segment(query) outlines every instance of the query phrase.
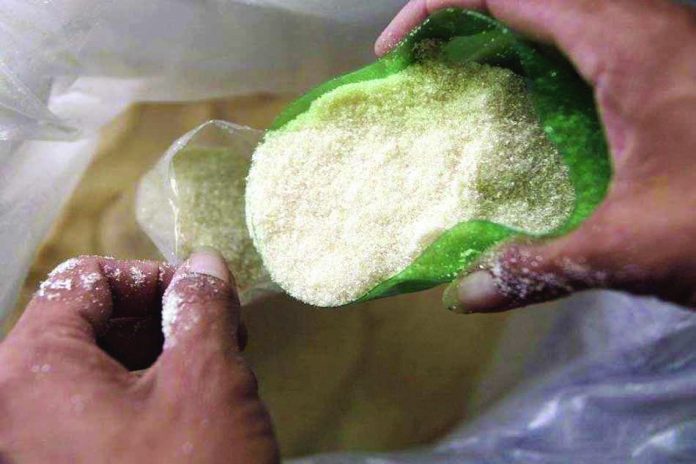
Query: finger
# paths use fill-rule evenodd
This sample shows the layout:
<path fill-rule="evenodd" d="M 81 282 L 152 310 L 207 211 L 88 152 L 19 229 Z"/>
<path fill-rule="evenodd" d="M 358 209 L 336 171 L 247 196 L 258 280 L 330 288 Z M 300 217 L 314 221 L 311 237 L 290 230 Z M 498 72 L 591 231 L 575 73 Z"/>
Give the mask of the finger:
<path fill-rule="evenodd" d="M 158 368 L 164 376 L 176 382 L 183 377 L 190 378 L 192 373 L 196 371 L 195 377 L 206 376 L 204 372 L 198 372 L 195 366 L 204 366 L 211 362 L 224 361 L 232 354 L 237 353 L 240 349 L 239 337 L 240 323 L 240 304 L 232 283 L 232 278 L 223 259 L 213 250 L 204 250 L 195 253 L 178 269 L 164 295 L 162 308 L 162 329 L 165 338 L 164 349 L 158 363 Z"/>
<path fill-rule="evenodd" d="M 55 268 L 42 283 L 27 307 L 17 325 L 15 332 L 20 333 L 26 330 L 38 335 L 59 332 L 70 337 L 93 341 L 97 333 L 103 331 L 112 311 L 111 291 L 107 279 L 102 272 L 97 257 L 81 257 L 68 260 Z"/>
<path fill-rule="evenodd" d="M 270 418 L 258 395 L 258 385 L 254 374 L 239 353 L 245 333 L 240 322 L 240 305 L 231 276 L 224 261 L 216 251 L 208 249 L 195 252 L 177 271 L 163 298 L 162 330 L 165 336 L 165 347 L 155 366 L 140 379 L 140 384 L 154 390 L 152 397 L 177 414 L 182 422 L 223 424 L 230 440 L 243 444 L 237 454 L 240 462 L 276 462 L 277 458 Z"/>
<path fill-rule="evenodd" d="M 97 343 L 101 348 L 131 371 L 149 368 L 160 355 L 164 341 L 161 329 L 161 304 L 162 296 L 174 273 L 174 268 L 164 263 L 102 260 L 102 268 L 109 281 L 113 303 L 113 310 L 106 329 L 97 337 Z"/>
<path fill-rule="evenodd" d="M 609 288 L 639 294 L 651 294 L 682 304 L 689 304 L 693 296 L 693 289 L 683 283 L 695 278 L 693 266 L 683 260 L 682 246 L 662 247 L 663 253 L 645 253 L 661 243 L 669 243 L 680 239 L 672 233 L 675 220 L 656 221 L 648 232 L 636 230 L 635 222 L 643 210 L 651 211 L 653 207 L 664 209 L 652 192 L 648 192 L 631 205 L 619 197 L 603 205 L 598 212 L 578 230 L 564 237 L 545 243 L 512 244 L 504 247 L 491 258 L 483 261 L 475 271 L 450 285 L 443 296 L 443 302 L 452 311 L 465 313 L 498 312 L 556 299 L 573 292 L 594 288 Z"/>
<path fill-rule="evenodd" d="M 121 356 L 138 346 L 137 354 L 142 357 L 147 351 L 150 334 L 143 330 L 145 319 L 154 317 L 159 321 L 160 296 L 164 285 L 171 279 L 172 272 L 168 266 L 153 262 L 131 262 L 95 257 L 82 257 L 69 260 L 57 267 L 42 284 L 11 335 L 26 336 L 30 340 L 45 340 L 51 337 L 74 339 L 91 344 L 98 340 L 114 358 L 128 365 L 128 356 Z M 125 337 L 133 327 L 141 329 L 132 331 L 133 337 Z M 120 338 L 113 337 L 114 333 L 121 334 Z M 155 355 L 160 351 L 158 345 Z M 154 334 L 159 335 L 159 329 Z"/>
<path fill-rule="evenodd" d="M 474 272 L 453 283 L 444 291 L 443 302 L 448 309 L 460 313 L 480 313 L 499 312 L 557 299 L 582 289 L 607 286 L 607 273 L 599 271 L 589 266 L 585 256 L 573 256 L 567 253 L 562 256 L 556 256 L 548 247 L 541 245 L 513 245 L 499 251 L 497 255 Z"/>
<path fill-rule="evenodd" d="M 175 272 L 175 268 L 166 263 L 150 261 L 123 261 L 104 258 L 100 258 L 99 263 L 103 272 L 109 283 L 113 305 L 112 319 L 117 318 L 138 318 L 144 316 L 155 316 L 159 319 L 161 312 L 161 299 Z"/>
<path fill-rule="evenodd" d="M 393 48 L 408 35 L 408 33 L 422 23 L 432 13 L 439 10 L 450 7 L 457 7 L 466 9 L 485 10 L 485 0 L 442 0 L 437 2 L 422 0 L 410 0 L 394 18 L 378 38 L 375 44 L 375 52 L 377 56 L 382 56 Z"/>
<path fill-rule="evenodd" d="M 620 278 L 616 263 L 625 263 L 628 254 L 635 250 L 629 239 L 635 240 L 635 233 L 632 237 L 631 216 L 618 214 L 629 209 L 621 206 L 621 201 L 608 201 L 579 229 L 566 236 L 547 242 L 536 243 L 532 242 L 506 245 L 482 261 L 475 271 L 454 282 L 444 291 L 443 302 L 450 310 L 463 313 L 498 312 L 556 299 L 573 292 L 589 288 L 601 288 L 618 286 Z M 622 250 L 623 256 L 616 257 L 616 250 Z M 629 259 L 639 259 L 633 255 Z"/>

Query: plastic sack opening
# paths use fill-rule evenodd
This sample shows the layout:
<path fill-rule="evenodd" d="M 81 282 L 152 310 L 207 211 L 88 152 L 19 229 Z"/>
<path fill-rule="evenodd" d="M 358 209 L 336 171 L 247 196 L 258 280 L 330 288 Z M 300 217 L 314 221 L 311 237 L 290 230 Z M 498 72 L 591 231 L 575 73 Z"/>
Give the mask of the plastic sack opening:
<path fill-rule="evenodd" d="M 479 417 L 458 427 L 437 445 L 404 452 L 333 454 L 291 461 L 298 464 L 402 464 L 406 463 L 467 464 L 596 464 L 656 464 L 693 462 L 696 457 L 696 404 L 693 386 L 696 381 L 696 358 L 692 347 L 696 337 L 696 317 L 689 311 L 651 299 L 634 297 L 613 292 L 594 291 L 583 293 L 562 301 L 517 312 L 509 322 L 494 365 L 479 388 Z M 519 334 L 537 330 L 546 323 L 545 335 L 529 346 Z"/>

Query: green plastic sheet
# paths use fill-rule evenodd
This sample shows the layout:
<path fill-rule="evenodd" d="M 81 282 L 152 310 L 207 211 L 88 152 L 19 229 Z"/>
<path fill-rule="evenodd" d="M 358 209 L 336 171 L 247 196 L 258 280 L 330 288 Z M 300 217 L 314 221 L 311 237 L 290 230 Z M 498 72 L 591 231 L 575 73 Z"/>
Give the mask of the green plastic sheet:
<path fill-rule="evenodd" d="M 607 145 L 597 113 L 591 88 L 580 78 L 567 60 L 556 49 L 528 41 L 493 18 L 480 13 L 458 9 L 447 9 L 436 13 L 414 30 L 395 49 L 378 61 L 357 71 L 331 80 L 317 87 L 287 107 L 270 128 L 276 131 L 308 109 L 314 100 L 342 85 L 387 77 L 402 70 L 419 59 L 418 44 L 425 40 L 439 40 L 442 44 L 438 58 L 454 63 L 477 62 L 508 68 L 524 78 L 541 125 L 567 164 L 576 196 L 575 208 L 566 223 L 549 234 L 532 235 L 487 221 L 465 221 L 447 231 L 431 245 L 407 268 L 374 288 L 357 302 L 427 289 L 450 281 L 473 266 L 483 253 L 506 241 L 525 238 L 540 239 L 560 236 L 574 229 L 593 212 L 606 195 L 612 172 Z"/>

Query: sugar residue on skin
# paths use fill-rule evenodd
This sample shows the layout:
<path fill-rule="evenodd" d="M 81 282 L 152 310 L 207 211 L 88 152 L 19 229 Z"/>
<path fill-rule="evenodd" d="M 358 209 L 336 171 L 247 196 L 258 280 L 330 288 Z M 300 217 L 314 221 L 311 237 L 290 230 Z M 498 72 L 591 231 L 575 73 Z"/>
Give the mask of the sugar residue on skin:
<path fill-rule="evenodd" d="M 130 269 L 130 275 L 132 282 L 133 286 L 138 287 L 144 284 L 146 280 L 146 276 L 144 272 L 136 266 L 132 266 Z"/>
<path fill-rule="evenodd" d="M 487 269 L 493 278 L 499 291 L 511 299 L 515 300 L 526 301 L 533 299 L 535 295 L 554 295 L 559 296 L 567 294 L 578 288 L 603 288 L 607 286 L 609 274 L 605 271 L 594 268 L 585 263 L 565 257 L 561 258 L 558 263 L 562 272 L 546 272 L 539 270 L 544 268 L 544 262 L 541 256 L 534 255 L 527 250 L 520 250 L 513 249 L 504 256 L 493 253 L 486 257 L 481 264 L 482 269 Z"/>
<path fill-rule="evenodd" d="M 383 79 L 342 86 L 316 100 L 308 110 L 280 130 L 269 133 L 255 153 L 247 184 L 246 204 L 247 222 L 256 246 L 273 280 L 297 299 L 319 306 L 338 306 L 353 301 L 405 268 L 444 232 L 462 221 L 475 219 L 488 220 L 530 233 L 546 233 L 563 224 L 573 209 L 574 193 L 567 168 L 539 125 L 521 79 L 509 70 L 477 64 L 451 65 L 429 62 L 413 65 L 399 73 Z"/>
<path fill-rule="evenodd" d="M 44 282 L 42 286 L 44 288 L 54 290 L 71 290 L 72 288 L 73 282 L 71 278 L 64 279 L 50 279 Z"/>
<path fill-rule="evenodd" d="M 37 297 L 43 298 L 49 301 L 54 301 L 60 299 L 65 292 L 71 291 L 78 282 L 74 282 L 72 277 L 62 275 L 74 270 L 80 263 L 80 258 L 71 258 L 57 265 L 48 275 L 47 279 L 40 284 L 36 294 Z"/>
<path fill-rule="evenodd" d="M 122 273 L 121 269 L 117 268 L 113 268 L 106 271 L 105 274 L 110 278 L 116 281 L 119 281 L 122 274 Z"/>
<path fill-rule="evenodd" d="M 70 291 L 73 287 L 73 282 L 72 278 L 67 278 L 59 279 L 55 277 L 50 277 L 60 273 L 50 273 L 48 279 L 41 283 L 36 294 L 39 297 L 45 298 L 50 301 L 58 299 L 64 291 Z"/>
<path fill-rule="evenodd" d="M 163 299 L 162 314 L 162 331 L 165 338 L 165 344 L 168 346 L 173 346 L 174 342 L 173 331 L 173 326 L 177 321 L 182 310 L 183 299 L 179 294 L 174 291 L 166 293 Z"/>
<path fill-rule="evenodd" d="M 79 258 L 72 258 L 65 261 L 60 264 L 50 272 L 49 277 L 54 277 L 60 274 L 71 270 L 75 268 L 79 263 Z"/>
<path fill-rule="evenodd" d="M 207 291 L 218 292 L 218 281 L 212 277 L 193 273 L 183 273 L 173 279 L 163 297 L 162 316 L 162 330 L 165 340 L 165 349 L 176 344 L 176 331 L 190 331 L 200 320 L 200 315 L 195 311 L 189 311 L 185 313 L 187 304 L 194 304 L 204 287 L 209 287 Z"/>
<path fill-rule="evenodd" d="M 82 274 L 79 276 L 83 289 L 88 291 L 93 290 L 96 283 L 101 279 L 101 275 L 99 273 L 93 272 L 94 273 Z"/>

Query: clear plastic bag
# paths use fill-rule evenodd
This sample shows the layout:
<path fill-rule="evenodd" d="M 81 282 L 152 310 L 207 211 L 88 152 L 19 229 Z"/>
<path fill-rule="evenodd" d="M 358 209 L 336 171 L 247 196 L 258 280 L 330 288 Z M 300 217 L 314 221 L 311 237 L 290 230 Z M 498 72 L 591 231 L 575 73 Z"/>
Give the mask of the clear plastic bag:
<path fill-rule="evenodd" d="M 209 121 L 186 134 L 174 143 L 157 164 L 140 182 L 136 203 L 136 214 L 139 223 L 169 262 L 177 264 L 198 247 L 213 247 L 222 253 L 235 277 L 242 304 L 246 304 L 259 297 L 280 291 L 271 281 L 247 231 L 244 210 L 244 191 L 252 153 L 262 135 L 261 131 L 222 121 Z"/>

